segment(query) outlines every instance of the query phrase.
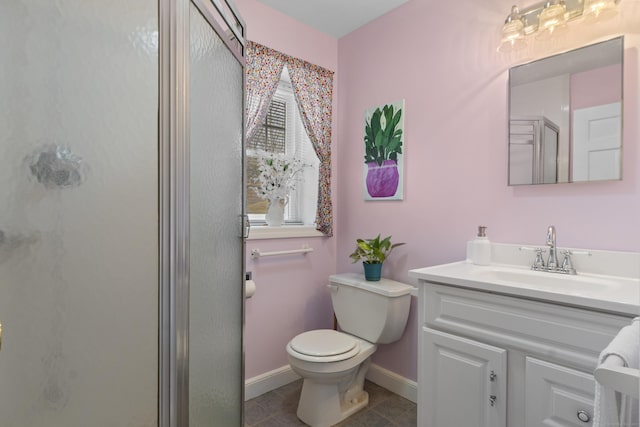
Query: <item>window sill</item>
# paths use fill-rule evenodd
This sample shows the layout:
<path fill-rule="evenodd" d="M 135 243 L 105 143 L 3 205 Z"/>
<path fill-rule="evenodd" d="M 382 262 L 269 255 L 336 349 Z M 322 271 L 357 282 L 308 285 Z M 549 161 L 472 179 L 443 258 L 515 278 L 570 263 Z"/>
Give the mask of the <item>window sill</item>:
<path fill-rule="evenodd" d="M 248 240 L 272 239 L 289 238 L 312 237 L 322 237 L 325 235 L 312 226 L 287 225 L 280 227 L 258 226 L 253 226 L 250 228 Z"/>

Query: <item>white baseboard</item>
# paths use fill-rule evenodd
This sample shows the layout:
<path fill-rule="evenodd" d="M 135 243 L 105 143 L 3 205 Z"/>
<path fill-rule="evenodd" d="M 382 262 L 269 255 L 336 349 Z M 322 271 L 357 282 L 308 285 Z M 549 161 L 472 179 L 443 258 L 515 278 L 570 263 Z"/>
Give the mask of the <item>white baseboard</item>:
<path fill-rule="evenodd" d="M 245 380 L 245 401 L 252 399 L 268 392 L 295 381 L 300 378 L 290 367 L 289 364 L 280 368 L 270 371 L 249 379 Z"/>
<path fill-rule="evenodd" d="M 276 369 L 246 380 L 245 383 L 245 400 L 249 400 L 268 392 L 295 381 L 300 378 L 296 373 L 292 371 L 289 365 Z M 366 378 L 372 382 L 415 403 L 417 400 L 417 383 L 379 366 L 371 363 Z"/>
<path fill-rule="evenodd" d="M 367 373 L 366 378 L 370 381 L 390 391 L 415 403 L 417 402 L 417 382 L 408 379 L 375 364 L 371 364 Z"/>

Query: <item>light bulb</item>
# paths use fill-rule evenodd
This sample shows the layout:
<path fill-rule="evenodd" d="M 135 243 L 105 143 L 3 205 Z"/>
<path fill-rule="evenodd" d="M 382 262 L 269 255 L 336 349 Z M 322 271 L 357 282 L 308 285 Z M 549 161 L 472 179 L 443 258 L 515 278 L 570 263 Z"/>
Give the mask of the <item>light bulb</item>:
<path fill-rule="evenodd" d="M 553 3 L 548 1 L 546 5 L 539 15 L 539 26 L 542 31 L 547 29 L 551 32 L 553 32 L 554 27 L 564 24 L 566 21 L 565 13 L 566 9 L 563 1 Z"/>
<path fill-rule="evenodd" d="M 615 0 L 585 0 L 584 5 L 583 14 L 587 16 L 591 16 L 597 18 L 604 18 L 613 16 L 617 12 L 616 8 L 616 4 Z"/>
<path fill-rule="evenodd" d="M 510 15 L 508 16 L 502 29 L 502 43 L 498 50 L 500 52 L 509 52 L 513 50 L 518 50 L 526 46 L 526 43 L 522 40 L 524 32 L 524 24 L 521 18 L 518 7 L 514 5 L 512 7 Z"/>
<path fill-rule="evenodd" d="M 524 25 L 520 19 L 511 21 L 504 24 L 502 31 L 502 41 L 511 41 L 522 37 Z"/>

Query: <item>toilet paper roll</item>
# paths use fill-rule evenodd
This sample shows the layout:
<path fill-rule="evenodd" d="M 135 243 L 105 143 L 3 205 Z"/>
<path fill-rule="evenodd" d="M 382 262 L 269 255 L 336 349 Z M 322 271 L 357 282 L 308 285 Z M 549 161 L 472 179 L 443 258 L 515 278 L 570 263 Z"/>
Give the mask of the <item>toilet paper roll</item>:
<path fill-rule="evenodd" d="M 245 297 L 247 298 L 251 298 L 254 294 L 256 290 L 256 285 L 254 281 L 252 280 L 246 280 L 245 283 Z"/>

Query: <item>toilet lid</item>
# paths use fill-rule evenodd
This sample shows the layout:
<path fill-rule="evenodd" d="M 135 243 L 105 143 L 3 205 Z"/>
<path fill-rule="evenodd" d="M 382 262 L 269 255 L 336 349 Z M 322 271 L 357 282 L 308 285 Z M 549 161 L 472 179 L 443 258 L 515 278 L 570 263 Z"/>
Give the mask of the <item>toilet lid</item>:
<path fill-rule="evenodd" d="M 342 354 L 353 352 L 354 348 L 357 353 L 357 342 L 355 338 L 349 335 L 333 330 L 313 330 L 301 334 L 293 338 L 290 343 L 291 348 L 299 353 L 311 356 L 322 357 L 336 356 Z"/>

